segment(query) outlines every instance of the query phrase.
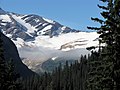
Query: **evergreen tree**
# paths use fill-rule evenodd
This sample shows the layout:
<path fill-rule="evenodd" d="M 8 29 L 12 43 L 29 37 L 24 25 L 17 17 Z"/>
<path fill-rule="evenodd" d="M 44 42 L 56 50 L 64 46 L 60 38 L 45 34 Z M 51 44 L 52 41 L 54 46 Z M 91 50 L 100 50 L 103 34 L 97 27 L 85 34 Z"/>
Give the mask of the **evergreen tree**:
<path fill-rule="evenodd" d="M 87 62 L 89 70 L 88 71 L 87 84 L 87 85 L 86 89 L 89 90 L 103 90 L 102 87 L 100 87 L 102 75 L 103 75 L 102 72 L 103 72 L 102 69 L 103 69 L 102 66 L 102 61 L 99 59 L 98 54 L 97 52 L 92 52 L 92 54 L 89 58 Z"/>
<path fill-rule="evenodd" d="M 95 75 L 92 80 L 92 83 L 96 83 L 99 79 L 99 83 L 96 84 L 97 88 L 98 88 L 97 90 L 101 89 L 108 90 L 119 90 L 120 84 L 120 47 L 119 49 L 120 45 L 120 0 L 99 0 L 107 4 L 107 6 L 102 6 L 98 5 L 99 8 L 103 9 L 103 12 L 100 14 L 103 16 L 104 20 L 103 20 L 96 18 L 91 18 L 91 19 L 100 23 L 101 25 L 101 27 L 100 28 L 94 27 L 88 27 L 88 29 L 92 29 L 97 30 L 98 33 L 100 34 L 99 39 L 100 45 L 101 43 L 105 44 L 104 48 L 102 48 L 102 50 L 99 55 L 99 57 L 101 61 L 98 62 L 100 62 L 98 66 L 97 64 L 96 68 L 98 68 L 98 70 L 102 71 L 101 74 L 101 76 L 97 76 L 100 75 L 96 73 L 97 77 L 97 79 L 96 80 Z M 91 81 L 90 76 L 88 80 L 89 82 L 88 86 L 90 86 L 91 82 L 90 79 Z M 96 71 L 96 69 L 92 70 L 91 68 L 90 71 L 91 69 L 90 73 Z M 93 89 L 91 88 L 92 90 L 97 89 L 93 88 Z M 91 86 L 94 87 L 94 84 Z M 100 46 L 99 50 L 101 48 Z M 92 79 L 92 76 L 91 77 Z"/>

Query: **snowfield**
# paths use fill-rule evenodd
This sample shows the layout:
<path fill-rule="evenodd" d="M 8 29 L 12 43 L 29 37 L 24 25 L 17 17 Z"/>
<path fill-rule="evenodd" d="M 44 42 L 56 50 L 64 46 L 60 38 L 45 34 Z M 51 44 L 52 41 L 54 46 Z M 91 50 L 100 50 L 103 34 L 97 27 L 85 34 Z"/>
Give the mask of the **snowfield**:
<path fill-rule="evenodd" d="M 89 32 L 91 33 L 84 32 L 81 32 L 77 33 L 72 33 L 62 34 L 58 36 L 55 36 L 51 38 L 48 36 L 40 36 L 36 37 L 34 41 L 30 41 L 26 42 L 23 40 L 19 38 L 18 37 L 16 41 L 13 41 L 17 46 L 19 48 L 23 46 L 27 46 L 32 48 L 33 47 L 44 47 L 54 49 L 60 50 L 60 48 L 62 51 L 66 51 L 79 48 L 84 48 L 92 46 L 96 46 L 98 45 L 98 41 L 94 39 L 98 38 L 98 34 L 95 32 Z M 61 49 L 61 47 L 62 46 L 67 44 L 69 45 L 73 45 L 73 48 L 66 48 Z"/>

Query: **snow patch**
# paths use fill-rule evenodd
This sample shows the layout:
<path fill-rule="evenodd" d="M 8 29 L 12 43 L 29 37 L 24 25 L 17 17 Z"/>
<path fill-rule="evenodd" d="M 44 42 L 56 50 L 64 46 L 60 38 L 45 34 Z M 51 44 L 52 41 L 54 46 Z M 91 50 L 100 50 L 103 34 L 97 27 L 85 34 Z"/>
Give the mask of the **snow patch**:
<path fill-rule="evenodd" d="M 11 20 L 9 16 L 7 15 L 0 15 L 0 20 L 7 22 L 11 22 Z"/>
<path fill-rule="evenodd" d="M 44 32 L 52 28 L 52 25 L 49 25 L 47 26 L 43 29 L 42 28 L 41 34 L 45 34 L 47 32 Z"/>
<path fill-rule="evenodd" d="M 48 24 L 49 23 L 45 23 L 41 26 L 44 26 Z"/>
<path fill-rule="evenodd" d="M 43 18 L 44 20 L 50 23 L 55 24 L 55 22 L 49 19 Z"/>
<path fill-rule="evenodd" d="M 20 16 L 12 15 L 13 18 L 18 22 L 27 28 L 28 30 L 27 29 L 28 34 L 31 33 L 35 33 L 33 32 L 37 30 L 37 29 L 29 24 L 30 23 L 27 23 L 23 20 L 22 20 Z"/>
<path fill-rule="evenodd" d="M 67 29 L 66 28 L 66 26 L 64 26 L 60 29 L 63 30 Z"/>
<path fill-rule="evenodd" d="M 19 48 L 23 47 L 25 43 L 23 39 L 19 38 L 15 39 L 17 40 L 12 40 L 15 44 L 17 47 L 18 48 Z"/>
<path fill-rule="evenodd" d="M 58 58 L 59 57 L 53 57 L 52 60 L 54 60 Z"/>

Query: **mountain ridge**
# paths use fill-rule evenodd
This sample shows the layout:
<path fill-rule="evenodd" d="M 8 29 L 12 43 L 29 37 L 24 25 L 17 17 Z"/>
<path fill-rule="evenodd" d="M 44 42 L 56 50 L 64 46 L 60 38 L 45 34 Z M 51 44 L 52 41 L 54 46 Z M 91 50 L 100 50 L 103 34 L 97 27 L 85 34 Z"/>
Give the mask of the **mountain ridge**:
<path fill-rule="evenodd" d="M 5 12 L 5 11 L 1 9 L 0 12 L 1 17 L 0 21 L 1 25 L 0 26 L 3 31 L 3 32 L 6 31 L 5 33 L 8 34 L 12 33 L 13 34 L 12 37 L 13 39 L 17 39 L 15 38 L 19 37 L 25 40 L 28 39 L 34 39 L 34 36 L 41 35 L 47 35 L 51 37 L 56 36 L 62 33 L 76 32 L 80 32 L 77 30 L 75 30 L 68 27 L 62 25 L 57 22 L 44 18 L 43 18 L 40 16 L 33 14 L 28 15 L 24 15 L 13 13 Z M 22 34 L 22 36 L 19 35 Z"/>

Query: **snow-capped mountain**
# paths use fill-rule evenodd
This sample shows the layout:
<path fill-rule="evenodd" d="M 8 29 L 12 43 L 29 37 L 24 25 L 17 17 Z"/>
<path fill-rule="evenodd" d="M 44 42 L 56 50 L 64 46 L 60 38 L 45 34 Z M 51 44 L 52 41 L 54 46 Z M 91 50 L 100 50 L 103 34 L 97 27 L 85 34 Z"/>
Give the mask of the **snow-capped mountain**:
<path fill-rule="evenodd" d="M 22 15 L 14 13 L 5 12 L 4 10 L 0 9 L 0 27 L 4 33 L 5 34 L 8 36 L 12 36 L 10 37 L 15 40 L 18 38 L 20 38 L 26 41 L 35 39 L 35 37 L 42 35 L 51 37 L 59 35 L 63 33 L 75 32 L 79 32 L 78 31 L 62 25 L 57 22 L 41 17 L 37 15 L 32 14 L 30 15 Z"/>
<path fill-rule="evenodd" d="M 55 21 L 47 19 L 37 15 L 32 14 L 28 15 L 25 15 L 8 12 L 5 11 L 0 8 L 0 30 L 15 43 L 19 51 L 21 58 L 23 58 L 23 62 L 30 68 L 37 71 L 36 68 L 37 67 L 38 69 L 38 66 L 41 67 L 42 63 L 49 59 L 54 60 L 60 60 L 60 58 L 62 59 L 69 60 L 69 59 L 73 60 L 77 60 L 80 56 L 82 54 L 87 54 L 90 52 L 86 50 L 86 47 L 97 45 L 98 45 L 98 41 L 96 41 L 96 39 L 98 36 L 99 35 L 95 32 L 81 32 L 78 30 L 72 29 L 63 25 L 62 25 Z"/>

